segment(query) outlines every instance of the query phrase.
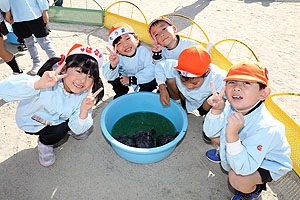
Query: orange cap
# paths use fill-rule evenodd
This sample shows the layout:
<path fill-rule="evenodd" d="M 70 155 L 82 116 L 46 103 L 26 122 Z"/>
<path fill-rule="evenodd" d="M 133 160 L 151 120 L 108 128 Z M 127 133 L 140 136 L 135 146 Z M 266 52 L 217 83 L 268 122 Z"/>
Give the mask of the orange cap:
<path fill-rule="evenodd" d="M 114 40 L 118 37 L 124 34 L 129 33 L 134 33 L 134 29 L 129 25 L 123 22 L 121 22 L 119 23 L 113 24 L 109 32 L 109 38 L 108 38 L 110 45 L 112 45 Z"/>
<path fill-rule="evenodd" d="M 201 46 L 191 46 L 183 50 L 179 56 L 178 62 L 178 66 L 173 67 L 178 71 L 185 72 L 182 76 L 191 77 L 198 77 L 203 75 L 208 69 L 209 65 L 211 62 L 211 57 L 207 50 Z"/>
<path fill-rule="evenodd" d="M 231 80 L 251 81 L 258 82 L 263 84 L 268 85 L 268 72 L 266 68 L 260 63 L 255 63 L 249 60 L 250 61 L 244 61 L 237 64 L 231 67 L 224 81 Z"/>

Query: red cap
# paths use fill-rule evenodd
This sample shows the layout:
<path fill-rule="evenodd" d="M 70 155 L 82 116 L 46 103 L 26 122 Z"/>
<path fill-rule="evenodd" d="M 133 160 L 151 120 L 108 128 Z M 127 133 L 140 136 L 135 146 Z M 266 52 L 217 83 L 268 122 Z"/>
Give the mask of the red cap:
<path fill-rule="evenodd" d="M 175 68 L 175 69 L 186 73 L 183 73 L 183 76 L 190 77 L 197 77 L 201 76 L 206 72 L 207 72 L 209 65 L 211 62 L 211 57 L 207 50 L 201 46 L 191 46 L 183 50 L 179 56 L 178 62 L 178 66 L 173 67 Z"/>
<path fill-rule="evenodd" d="M 266 68 L 260 63 L 255 63 L 249 60 L 250 61 L 244 61 L 237 64 L 231 67 L 224 81 L 231 80 L 250 81 L 258 82 L 263 84 L 268 85 L 268 72 Z"/>

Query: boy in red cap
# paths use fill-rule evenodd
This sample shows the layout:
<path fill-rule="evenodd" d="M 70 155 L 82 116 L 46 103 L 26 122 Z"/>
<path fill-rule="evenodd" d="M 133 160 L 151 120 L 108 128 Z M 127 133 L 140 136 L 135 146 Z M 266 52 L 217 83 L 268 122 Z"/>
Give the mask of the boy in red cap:
<path fill-rule="evenodd" d="M 212 82 L 211 85 L 213 95 L 208 99 L 208 103 L 213 107 L 208 114 L 204 123 L 204 131 L 211 138 L 213 142 L 220 146 L 220 159 L 222 167 L 228 172 L 229 180 L 230 185 L 240 192 L 232 198 L 233 200 L 246 199 L 256 199 L 260 196 L 262 189 L 266 190 L 266 183 L 278 179 L 292 169 L 292 162 L 290 158 L 290 147 L 286 139 L 284 126 L 271 115 L 263 103 L 271 91 L 268 85 L 268 76 L 266 68 L 260 64 L 256 64 L 250 61 L 244 61 L 233 66 L 228 73 L 225 79 L 226 84 L 218 95 Z M 216 149 L 208 150 L 206 154 L 208 159 L 212 160 L 216 154 Z M 227 99 L 227 104 L 222 96 L 225 92 Z"/>
<path fill-rule="evenodd" d="M 225 82 L 223 81 L 226 75 L 226 71 L 222 70 L 214 64 L 211 64 L 211 59 L 210 55 L 207 50 L 200 46 L 191 46 L 182 51 L 179 57 L 178 61 L 173 59 L 162 60 L 159 64 L 164 66 L 165 69 L 169 69 L 166 72 L 167 76 L 175 78 L 176 82 L 175 83 L 180 93 L 181 98 L 185 100 L 187 112 L 191 112 L 198 109 L 200 115 L 203 116 L 210 110 L 211 106 L 207 103 L 207 99 L 212 93 L 210 85 L 210 81 L 214 81 L 216 85 L 217 91 L 220 91 Z M 203 137 L 204 141 L 208 143 L 212 141 L 208 138 L 203 131 Z"/>
<path fill-rule="evenodd" d="M 151 53 L 144 47 L 140 45 L 140 41 L 137 34 L 135 34 L 133 28 L 127 24 L 122 22 L 113 25 L 109 33 L 109 43 L 113 46 L 114 50 L 107 48 L 110 53 L 109 62 L 103 66 L 103 75 L 113 87 L 116 94 L 113 99 L 128 93 L 129 89 L 128 87 L 129 85 L 133 86 L 134 90 L 145 91 L 151 92 L 155 89 L 157 85 L 155 80 L 154 69 L 154 65 L 152 61 Z"/>
<path fill-rule="evenodd" d="M 200 44 L 190 39 L 182 38 L 176 34 L 176 28 L 169 19 L 161 17 L 153 20 L 148 27 L 148 32 L 153 43 L 152 51 L 153 55 L 153 60 L 157 62 L 163 59 L 174 59 L 178 60 L 180 54 L 185 48 L 192 46 L 196 46 Z M 164 68 L 164 64 L 160 65 L 155 65 L 155 76 L 160 92 L 160 97 L 163 105 L 170 105 L 170 97 L 179 103 L 180 103 L 180 98 L 178 90 L 175 83 L 175 79 L 168 76 L 167 69 Z M 167 83 L 168 91 L 166 85 Z"/>

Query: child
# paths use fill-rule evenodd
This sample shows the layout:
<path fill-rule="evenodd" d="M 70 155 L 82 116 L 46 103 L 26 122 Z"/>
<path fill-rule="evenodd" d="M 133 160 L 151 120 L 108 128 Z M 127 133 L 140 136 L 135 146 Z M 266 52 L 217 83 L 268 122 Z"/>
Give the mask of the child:
<path fill-rule="evenodd" d="M 5 49 L 3 42 L 3 35 L 9 34 L 6 26 L 4 20 L 3 16 L 0 14 L 0 58 L 1 58 L 10 66 L 13 71 L 13 74 L 20 74 L 24 72 L 19 68 L 19 67 L 14 55 Z M 9 7 L 9 6 L 8 2 L 5 2 L 5 1 L 0 4 L 0 12 L 1 14 L 1 8 L 5 7 L 4 8 Z M 7 15 L 11 14 L 10 13 L 8 10 Z M 1 4 L 4 3 L 3 5 Z M 6 3 L 8 4 L 5 4 Z"/>
<path fill-rule="evenodd" d="M 153 60 L 158 62 L 164 59 L 173 59 L 178 60 L 180 54 L 185 48 L 192 46 L 196 46 L 200 44 L 190 39 L 181 38 L 179 35 L 176 35 L 176 27 L 172 24 L 170 20 L 164 17 L 155 19 L 149 24 L 148 28 L 148 32 L 152 41 L 153 45 L 152 50 L 153 56 Z M 180 98 L 178 89 L 176 86 L 174 78 L 166 77 L 165 70 L 162 65 L 155 65 L 155 75 L 157 83 L 159 88 L 160 94 L 160 98 L 163 105 L 170 105 L 170 97 L 179 103 L 180 103 Z M 165 84 L 167 84 L 168 90 L 167 89 Z"/>
<path fill-rule="evenodd" d="M 12 18 L 6 17 L 6 20 L 12 24 L 13 30 L 15 34 L 18 38 L 24 38 L 26 46 L 27 46 L 32 60 L 33 60 L 33 66 L 29 74 L 35 75 L 41 66 L 41 60 L 38 53 L 33 35 L 35 36 L 36 40 L 44 51 L 46 52 L 49 58 L 54 57 L 56 55 L 52 45 L 48 37 L 49 33 L 49 29 L 46 25 L 48 24 L 49 20 L 47 12 L 48 8 L 49 8 L 47 0 L 24 0 L 20 1 L 14 0 L 2 0 L 10 2 L 10 9 L 12 14 Z M 5 12 L 10 11 L 9 10 L 2 10 Z"/>
<path fill-rule="evenodd" d="M 78 139 L 83 139 L 88 136 L 88 130 L 93 124 L 91 107 L 103 97 L 103 85 L 99 75 L 99 68 L 101 67 L 103 60 L 101 52 L 94 47 L 75 44 L 70 50 L 66 58 L 66 62 L 62 64 L 54 71 L 48 71 L 61 59 L 56 57 L 49 59 L 38 72 L 43 77 L 37 76 L 32 77 L 27 75 L 21 76 L 13 76 L 9 77 L 0 83 L 0 96 L 6 101 L 20 101 L 16 113 L 16 120 L 17 124 L 26 134 L 39 135 L 38 142 L 39 161 L 42 166 L 49 166 L 55 163 L 55 157 L 52 146 L 56 144 L 68 134 Z"/>
<path fill-rule="evenodd" d="M 210 110 L 211 106 L 207 102 L 208 97 L 212 94 L 210 86 L 210 82 L 213 81 L 215 82 L 217 90 L 220 91 L 222 87 L 225 83 L 223 80 L 226 76 L 226 72 L 215 65 L 211 63 L 211 58 L 209 54 L 203 47 L 199 46 L 191 46 L 182 51 L 179 57 L 178 63 L 176 60 L 168 59 L 160 62 L 158 65 L 164 65 L 165 73 L 167 77 L 171 77 L 175 78 L 176 82 L 175 81 L 176 86 L 180 92 L 181 98 L 185 100 L 187 112 L 191 112 L 197 109 L 202 117 Z M 202 134 L 204 141 L 208 143 L 211 142 L 204 132 Z"/>
<path fill-rule="evenodd" d="M 103 66 L 103 75 L 113 87 L 116 94 L 113 99 L 128 93 L 129 89 L 128 87 L 129 85 L 133 86 L 136 91 L 140 87 L 139 91 L 146 91 L 151 92 L 155 89 L 157 85 L 155 80 L 154 69 L 150 52 L 144 47 L 140 45 L 140 41 L 138 37 L 134 32 L 131 26 L 125 23 L 118 23 L 113 25 L 109 33 L 109 43 L 113 46 L 114 50 L 113 51 L 107 48 L 110 53 L 109 62 Z"/>
<path fill-rule="evenodd" d="M 262 191 L 266 187 L 266 183 L 278 179 L 292 169 L 292 162 L 290 158 L 290 148 L 285 136 L 285 129 L 283 125 L 275 119 L 270 114 L 263 103 L 271 91 L 268 85 L 268 77 L 267 70 L 260 64 L 256 64 L 250 61 L 244 61 L 233 66 L 228 73 L 225 79 L 226 85 L 219 94 L 216 91 L 213 83 L 211 83 L 213 95 L 207 100 L 212 107 L 206 118 L 204 125 L 205 132 L 216 144 L 220 145 L 220 150 L 221 164 L 224 169 L 229 172 L 229 181 L 232 187 L 240 192 L 232 198 L 233 200 L 244 199 L 257 199 Z M 215 153 L 215 150 L 210 150 L 206 153 L 208 158 Z M 229 103 L 226 104 L 223 97 L 224 91 Z"/>

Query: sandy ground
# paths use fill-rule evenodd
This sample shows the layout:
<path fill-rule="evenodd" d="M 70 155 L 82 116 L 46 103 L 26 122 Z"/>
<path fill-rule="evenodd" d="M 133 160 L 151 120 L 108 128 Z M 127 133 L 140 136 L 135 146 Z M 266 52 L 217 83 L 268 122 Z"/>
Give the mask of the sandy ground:
<path fill-rule="evenodd" d="M 57 160 L 55 164 L 48 168 L 42 167 L 38 161 L 36 146 L 36 137 L 24 134 L 15 124 L 15 114 L 17 102 L 7 103 L 0 98 L 0 169 L 0 199 L 24 200 L 31 199 L 152 199 L 229 199 L 232 195 L 227 186 L 227 178 L 218 165 L 209 162 L 203 154 L 213 146 L 204 143 L 201 138 L 201 119 L 195 114 L 188 114 L 189 125 L 186 137 L 169 157 L 158 163 L 143 165 L 131 163 L 121 158 L 115 153 L 102 134 L 100 126 L 100 120 L 101 114 L 106 105 L 111 101 L 114 94 L 110 86 L 105 81 L 105 95 L 103 101 L 96 106 L 93 113 L 94 126 L 88 139 L 83 141 L 77 141 L 71 138 L 64 144 L 55 150 Z M 261 1 L 255 0 L 236 1 L 232 0 L 220 1 L 169 0 L 163 1 L 159 0 L 145 1 L 134 0 L 133 2 L 144 12 L 148 22 L 157 16 L 173 13 L 186 15 L 198 23 L 205 31 L 212 43 L 229 38 L 234 38 L 246 43 L 256 54 L 269 70 L 273 93 L 284 92 L 300 92 L 299 66 L 300 44 L 300 1 L 292 0 Z M 76 42 L 96 46 L 103 50 L 105 62 L 108 62 L 108 53 L 105 48 L 108 44 L 107 40 L 108 28 L 86 25 L 58 23 L 50 22 L 51 31 L 50 38 L 58 55 L 62 53 L 66 54 L 69 48 Z M 278 181 L 269 184 L 268 189 L 261 198 L 267 200 L 276 199 L 300 199 L 299 180 L 298 176 L 291 172 Z M 300 125 L 299 108 L 299 98 L 286 97 L 276 99 L 275 101 Z M 5 46 L 16 55 L 19 65 L 27 72 L 32 68 L 32 62 L 28 52 L 18 52 L 15 45 L 10 44 L 6 39 Z M 12 74 L 10 68 L 0 59 L 0 81 Z M 72 6 L 86 6 L 85 1 L 72 1 Z M 102 1 L 100 5 L 106 8 L 114 1 Z M 188 27 L 183 24 L 177 28 L 183 32 Z M 43 61 L 47 59 L 45 53 L 39 48 Z M 94 8 L 95 3 L 88 1 L 88 6 Z M 65 1 L 65 6 L 69 6 L 69 1 Z"/>

